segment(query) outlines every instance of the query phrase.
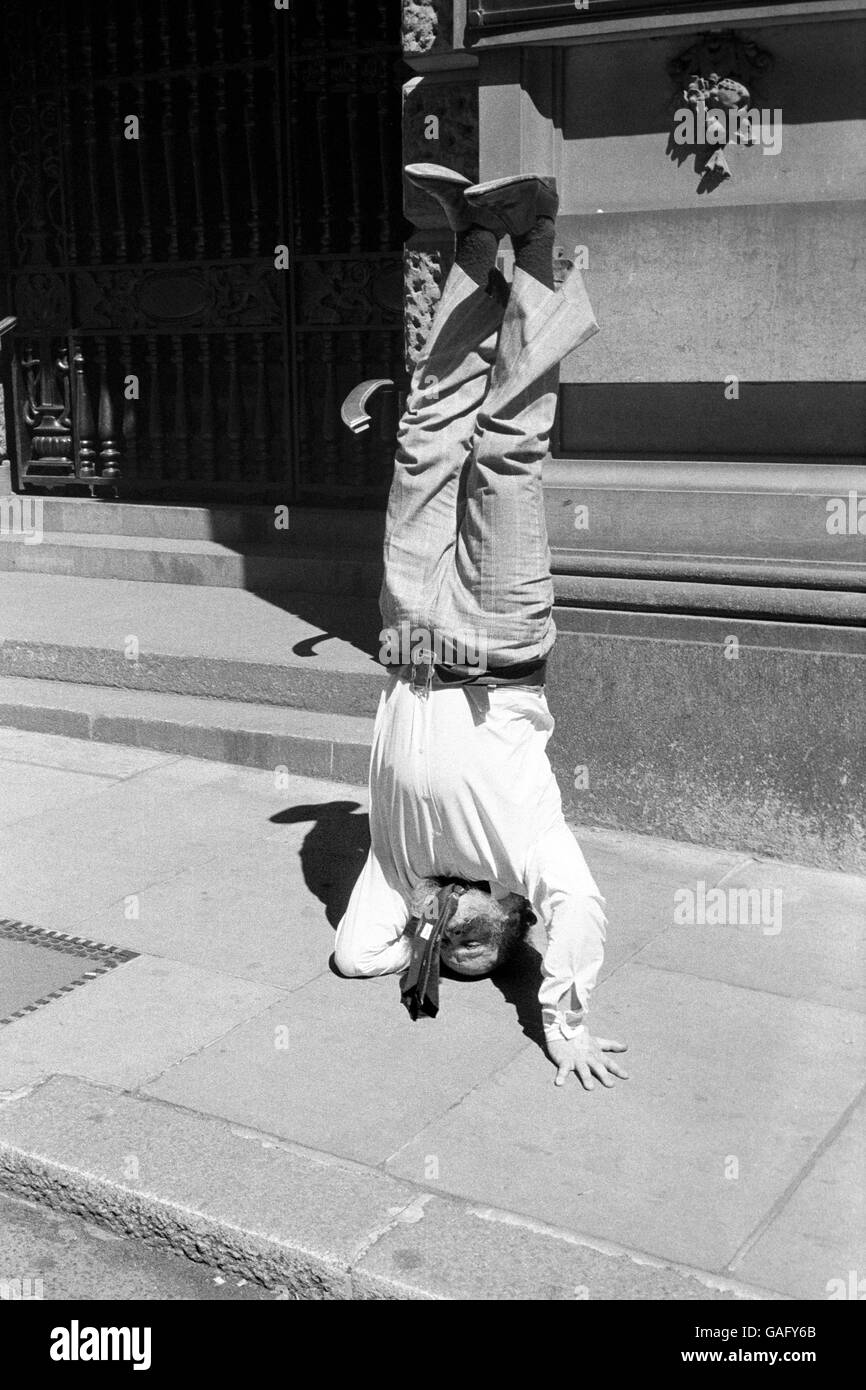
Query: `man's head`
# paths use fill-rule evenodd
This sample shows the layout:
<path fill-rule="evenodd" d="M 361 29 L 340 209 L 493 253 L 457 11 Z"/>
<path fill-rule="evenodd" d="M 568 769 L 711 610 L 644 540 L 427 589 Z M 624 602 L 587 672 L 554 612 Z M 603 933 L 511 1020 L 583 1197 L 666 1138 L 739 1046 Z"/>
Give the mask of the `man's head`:
<path fill-rule="evenodd" d="M 454 973 L 468 977 L 479 977 L 490 973 L 507 962 L 526 935 L 535 918 L 527 899 L 511 893 L 499 900 L 485 886 L 472 885 L 459 898 L 457 909 L 443 933 L 440 945 L 440 961 Z M 433 896 L 457 880 L 424 880 L 413 897 L 413 918 L 420 918 Z"/>

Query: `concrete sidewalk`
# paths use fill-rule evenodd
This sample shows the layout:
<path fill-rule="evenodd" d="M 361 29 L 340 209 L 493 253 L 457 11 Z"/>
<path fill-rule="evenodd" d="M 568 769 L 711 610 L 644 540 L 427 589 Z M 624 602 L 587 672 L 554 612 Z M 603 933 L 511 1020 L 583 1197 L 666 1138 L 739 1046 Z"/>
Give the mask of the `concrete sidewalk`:
<path fill-rule="evenodd" d="M 582 829 L 580 839 L 609 905 L 608 955 L 592 1008 L 595 1032 L 628 1040 L 630 1081 L 586 1095 L 576 1082 L 559 1089 L 538 1041 L 536 952 L 498 983 L 443 981 L 440 1019 L 413 1025 L 400 1005 L 397 980 L 343 981 L 328 968 L 334 928 L 366 850 L 366 816 L 356 788 L 135 749 L 0 729 L 0 917 L 138 953 L 0 1028 L 0 1185 L 287 1290 L 294 1297 L 578 1299 L 825 1298 L 855 1288 L 864 1265 L 861 1167 L 864 1147 L 862 942 L 866 905 L 863 880 L 694 846 Z M 733 924 L 747 903 L 757 916 Z"/>

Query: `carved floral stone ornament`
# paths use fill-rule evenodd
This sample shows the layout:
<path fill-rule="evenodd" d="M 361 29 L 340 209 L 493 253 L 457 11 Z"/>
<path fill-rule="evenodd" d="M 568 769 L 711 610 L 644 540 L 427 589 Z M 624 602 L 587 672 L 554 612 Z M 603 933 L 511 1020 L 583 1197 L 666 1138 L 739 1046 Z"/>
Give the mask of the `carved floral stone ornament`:
<path fill-rule="evenodd" d="M 730 77 L 722 78 L 714 72 L 706 78 L 696 74 L 682 94 L 684 101 L 695 110 L 695 127 L 686 133 L 692 137 L 686 143 L 701 143 L 714 148 L 703 168 L 709 174 L 718 173 L 724 180 L 733 176 L 724 154 L 725 148 L 732 143 L 754 144 L 752 121 L 747 113 L 751 94 L 746 86 Z"/>
<path fill-rule="evenodd" d="M 695 172 L 701 176 L 697 192 L 706 193 L 733 176 L 725 152 L 732 145 L 761 146 L 763 154 L 779 154 L 782 140 L 782 112 L 757 106 L 756 85 L 773 64 L 771 55 L 751 40 L 743 38 L 734 31 L 710 32 L 701 36 L 691 47 L 678 55 L 669 66 L 669 72 L 678 89 L 672 101 L 674 112 L 668 147 L 669 156 L 681 165 L 693 154 Z"/>

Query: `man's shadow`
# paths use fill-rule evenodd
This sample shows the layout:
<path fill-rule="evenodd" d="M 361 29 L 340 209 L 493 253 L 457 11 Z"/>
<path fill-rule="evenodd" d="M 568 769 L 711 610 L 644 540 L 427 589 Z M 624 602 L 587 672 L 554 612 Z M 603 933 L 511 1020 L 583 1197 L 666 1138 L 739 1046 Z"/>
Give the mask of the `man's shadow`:
<path fill-rule="evenodd" d="M 370 845 L 369 818 L 356 801 L 333 802 L 293 806 L 272 816 L 271 823 L 283 825 L 313 822 L 312 827 L 304 840 L 300 853 L 301 866 L 307 888 L 323 903 L 328 922 L 335 930 L 343 915 L 356 880 L 363 866 Z"/>
<path fill-rule="evenodd" d="M 513 955 L 506 965 L 493 972 L 489 978 L 502 995 L 504 1000 L 514 1008 L 524 1035 L 545 1051 L 545 1043 L 538 994 L 542 981 L 542 956 L 529 939 L 519 943 Z M 470 980 L 456 975 L 443 965 L 441 971 L 443 977 L 452 979 L 468 987 L 481 981 Z"/>

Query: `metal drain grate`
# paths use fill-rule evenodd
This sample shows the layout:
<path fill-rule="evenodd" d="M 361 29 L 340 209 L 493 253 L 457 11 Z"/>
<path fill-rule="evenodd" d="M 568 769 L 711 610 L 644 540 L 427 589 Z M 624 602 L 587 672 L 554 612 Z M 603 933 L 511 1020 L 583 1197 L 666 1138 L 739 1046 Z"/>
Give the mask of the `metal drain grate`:
<path fill-rule="evenodd" d="M 56 931 L 37 927 L 15 920 L 0 920 L 0 1026 L 23 1017 L 119 965 L 136 958 L 136 952 Z"/>

